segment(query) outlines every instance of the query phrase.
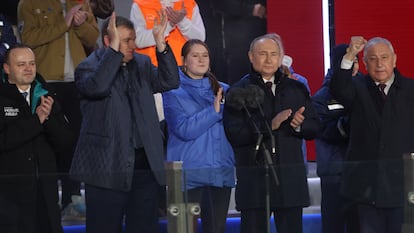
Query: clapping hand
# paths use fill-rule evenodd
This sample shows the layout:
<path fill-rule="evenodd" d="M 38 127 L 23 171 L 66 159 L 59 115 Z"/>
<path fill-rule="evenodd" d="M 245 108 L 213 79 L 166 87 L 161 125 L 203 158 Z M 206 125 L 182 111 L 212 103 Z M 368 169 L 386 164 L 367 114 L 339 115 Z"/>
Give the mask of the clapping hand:
<path fill-rule="evenodd" d="M 223 89 L 224 88 L 220 87 L 215 97 L 214 102 L 214 107 L 216 112 L 220 112 L 220 107 L 223 102 Z"/>
<path fill-rule="evenodd" d="M 261 19 L 266 18 L 266 7 L 259 3 L 258 3 L 254 5 L 252 16 L 253 14 L 253 16 L 261 18 Z"/>
<path fill-rule="evenodd" d="M 75 15 L 82 7 L 84 5 L 80 4 L 78 4 L 74 6 L 66 13 L 65 20 L 66 24 L 69 28 L 71 26 L 73 21 L 74 21 Z M 79 16 L 77 17 L 79 18 Z M 77 19 L 79 20 L 81 19 Z"/>
<path fill-rule="evenodd" d="M 43 124 L 48 118 L 51 112 L 52 107 L 54 102 L 53 98 L 49 96 L 41 96 L 40 103 L 40 104 L 36 109 L 36 114 L 37 114 L 41 124 Z"/>
<path fill-rule="evenodd" d="M 81 10 L 79 10 L 75 12 L 73 19 L 73 25 L 75 26 L 79 26 L 81 25 L 87 20 L 88 16 L 89 13 L 87 11 Z"/>
<path fill-rule="evenodd" d="M 154 25 L 152 30 L 155 42 L 156 42 L 157 50 L 161 52 L 162 51 L 164 51 L 166 46 L 165 39 L 165 33 L 168 21 L 166 11 L 165 9 L 162 9 L 156 13 L 159 15 L 154 20 Z"/>
<path fill-rule="evenodd" d="M 175 10 L 171 7 L 167 7 L 166 10 L 168 20 L 170 23 L 170 25 L 174 27 L 177 24 L 183 20 L 187 13 L 185 9 L 184 2 L 183 0 L 182 4 L 182 8 L 179 10 Z"/>
<path fill-rule="evenodd" d="M 116 26 L 116 14 L 114 11 L 110 17 L 107 29 L 108 31 L 108 35 L 110 39 L 110 47 L 116 51 L 119 51 L 120 44 L 120 40 L 119 33 Z"/>
<path fill-rule="evenodd" d="M 290 117 L 292 113 L 292 110 L 290 109 L 285 109 L 277 114 L 272 120 L 271 124 L 272 130 L 276 130 L 279 129 L 280 125 Z"/>
<path fill-rule="evenodd" d="M 296 111 L 294 115 L 292 120 L 291 120 L 290 124 L 292 128 L 296 129 L 301 126 L 305 118 L 303 114 L 305 110 L 305 107 L 303 106 Z"/>

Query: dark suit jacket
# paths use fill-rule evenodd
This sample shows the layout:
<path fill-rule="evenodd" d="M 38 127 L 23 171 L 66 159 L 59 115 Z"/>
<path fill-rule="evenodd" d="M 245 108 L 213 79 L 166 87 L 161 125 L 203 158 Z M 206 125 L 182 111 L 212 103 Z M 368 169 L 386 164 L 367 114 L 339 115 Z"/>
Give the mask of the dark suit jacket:
<path fill-rule="evenodd" d="M 153 93 L 165 91 L 178 87 L 179 81 L 177 64 L 170 49 L 166 54 L 157 53 L 159 64 L 158 69 L 151 64 L 149 57 L 139 54 L 134 54 L 134 59 L 127 64 L 129 76 L 130 87 L 127 91 L 118 87 L 119 81 L 122 77 L 120 69 L 123 55 L 110 48 L 104 48 L 94 52 L 77 67 L 75 73 L 75 83 L 81 95 L 81 109 L 83 120 L 80 134 L 70 173 L 76 178 L 88 184 L 121 191 L 128 191 L 131 186 L 135 160 L 134 147 L 131 143 L 131 132 L 133 125 L 131 121 L 131 114 L 133 114 L 137 124 L 140 137 L 151 168 L 160 184 L 165 184 L 164 157 L 163 145 L 154 100 Z M 130 97 L 130 102 L 124 98 L 126 92 Z"/>
<path fill-rule="evenodd" d="M 261 77 L 256 73 L 252 73 L 244 77 L 230 88 L 240 87 L 244 88 L 250 84 L 260 87 L 265 93 L 263 108 L 266 121 L 270 124 L 273 117 L 279 112 L 285 109 L 291 108 L 293 112 L 297 111 L 301 106 L 305 106 L 305 120 L 302 125 L 299 133 L 294 131 L 290 125 L 290 119 L 285 121 L 278 130 L 272 131 L 276 142 L 276 156 L 273 156 L 273 160 L 280 184 L 277 188 L 272 177 L 270 181 L 271 191 L 271 207 L 296 207 L 309 205 L 309 198 L 306 173 L 302 151 L 302 139 L 312 139 L 316 136 L 319 126 L 319 118 L 312 105 L 308 91 L 303 84 L 286 76 L 279 71 L 275 74 L 276 92 L 275 96 L 267 89 Z M 255 158 L 254 150 L 257 139 L 257 134 L 245 111 L 233 108 L 226 102 L 223 119 L 226 134 L 233 147 L 235 153 L 237 173 L 236 198 L 237 209 L 241 210 L 251 208 L 265 208 L 265 200 L 266 188 L 265 183 L 264 154 L 261 149 Z M 253 119 L 265 136 L 266 146 L 270 149 L 269 136 L 258 108 L 249 110 Z"/>
<path fill-rule="evenodd" d="M 351 121 L 350 125 L 350 142 L 346 157 L 343 179 L 343 192 L 346 197 L 360 202 L 373 204 L 379 207 L 398 207 L 403 205 L 403 187 L 404 182 L 402 158 L 403 153 L 414 152 L 414 139 L 412 135 L 414 131 L 414 80 L 403 77 L 398 71 L 394 69 L 395 79 L 389 90 L 387 98 L 383 107 L 379 90 L 369 75 L 362 78 L 352 79 L 350 70 L 337 69 L 334 73 L 330 86 L 332 94 L 349 109 Z"/>

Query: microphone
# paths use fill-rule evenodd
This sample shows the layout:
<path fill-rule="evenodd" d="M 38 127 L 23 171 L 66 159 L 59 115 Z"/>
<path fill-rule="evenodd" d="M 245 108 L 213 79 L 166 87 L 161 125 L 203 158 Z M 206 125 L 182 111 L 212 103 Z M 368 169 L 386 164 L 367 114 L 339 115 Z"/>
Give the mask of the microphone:
<path fill-rule="evenodd" d="M 243 105 L 245 102 L 247 91 L 245 88 L 237 87 L 233 87 L 232 89 L 231 87 L 226 95 L 226 104 L 231 107 L 235 109 L 240 111 L 243 107 Z"/>
<path fill-rule="evenodd" d="M 226 103 L 228 106 L 240 111 L 242 109 L 244 109 L 258 136 L 257 141 L 255 146 L 254 157 L 255 158 L 261 146 L 263 147 L 264 155 L 266 162 L 265 161 L 266 166 L 270 165 L 270 169 L 272 172 L 276 186 L 278 186 L 279 182 L 277 174 L 273 166 L 271 166 L 273 162 L 270 154 L 264 143 L 262 143 L 263 135 L 259 129 L 252 116 L 248 108 L 259 108 L 260 113 L 261 117 L 265 124 L 271 139 L 272 152 L 274 155 L 276 151 L 275 146 L 275 140 L 270 127 L 265 118 L 263 110 L 261 105 L 264 101 L 264 92 L 261 88 L 256 85 L 250 84 L 246 88 L 236 87 L 231 87 L 226 96 Z"/>
<path fill-rule="evenodd" d="M 246 102 L 250 105 L 249 106 L 253 108 L 258 108 L 262 119 L 265 125 L 269 135 L 271 139 L 272 154 L 276 154 L 275 139 L 273 134 L 271 128 L 266 120 L 263 109 L 260 105 L 264 103 L 264 96 L 265 96 L 264 92 L 259 86 L 251 84 L 250 84 L 246 87 L 248 91 L 248 93 L 246 98 Z M 263 142 L 262 148 L 263 146 L 264 155 L 268 168 L 270 167 L 270 169 L 274 178 L 274 181 L 277 187 L 279 184 L 279 180 L 276 172 L 274 167 L 271 165 L 273 165 L 273 161 L 271 156 L 265 144 Z"/>
<path fill-rule="evenodd" d="M 266 128 L 271 139 L 272 154 L 276 154 L 275 139 L 272 130 L 265 117 L 263 109 L 260 104 L 263 104 L 265 95 L 263 90 L 258 86 L 256 85 L 250 84 L 245 88 L 248 90 L 246 96 L 246 103 L 247 101 L 249 107 L 256 108 L 258 108 L 262 119 L 264 122 Z"/>
<path fill-rule="evenodd" d="M 263 90 L 258 86 L 256 85 L 250 84 L 246 86 L 247 93 L 246 96 L 246 102 L 249 107 L 254 108 L 261 108 L 261 106 L 259 105 L 263 104 L 265 95 Z"/>
<path fill-rule="evenodd" d="M 248 90 L 249 89 L 238 87 L 232 87 L 234 88 L 230 88 L 226 96 L 226 104 L 231 107 L 235 109 L 241 111 L 239 110 L 244 109 L 258 136 L 257 141 L 255 147 L 254 157 L 256 157 L 263 139 L 263 135 L 259 129 L 246 105 L 246 100 L 250 94 Z M 251 104 L 250 102 L 249 105 Z"/>

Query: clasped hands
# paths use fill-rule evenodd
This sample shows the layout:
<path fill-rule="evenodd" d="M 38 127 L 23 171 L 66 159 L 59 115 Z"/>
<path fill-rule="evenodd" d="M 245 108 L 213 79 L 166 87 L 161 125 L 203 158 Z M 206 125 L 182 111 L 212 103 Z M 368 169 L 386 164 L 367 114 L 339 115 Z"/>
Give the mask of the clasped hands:
<path fill-rule="evenodd" d="M 171 7 L 166 7 L 165 9 L 168 20 L 171 26 L 173 27 L 177 24 L 182 21 L 187 14 L 187 12 L 184 5 L 184 1 L 183 0 L 182 5 L 180 10 L 175 10 Z"/>
<path fill-rule="evenodd" d="M 88 18 L 89 14 L 89 12 L 82 9 L 83 5 L 84 4 L 78 4 L 74 6 L 67 12 L 66 11 L 65 21 L 68 27 L 72 26 L 70 25 L 78 26 L 82 25 Z"/>

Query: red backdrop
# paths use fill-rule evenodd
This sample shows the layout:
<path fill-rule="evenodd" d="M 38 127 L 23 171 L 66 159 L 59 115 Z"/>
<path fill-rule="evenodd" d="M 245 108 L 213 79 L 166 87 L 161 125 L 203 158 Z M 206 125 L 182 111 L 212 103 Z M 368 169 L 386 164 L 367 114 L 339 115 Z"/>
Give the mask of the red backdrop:
<path fill-rule="evenodd" d="M 413 40 L 414 36 L 413 13 L 414 15 L 414 2 L 410 0 L 400 0 L 388 1 L 366 0 L 362 1 L 356 0 L 335 0 L 335 17 L 336 39 L 336 43 L 349 43 L 350 37 L 354 35 L 361 35 L 368 39 L 377 36 L 386 38 L 390 40 L 394 48 L 397 55 L 397 66 L 401 73 L 407 76 L 414 77 L 413 63 L 412 61 L 414 46 Z"/>
<path fill-rule="evenodd" d="M 282 37 L 284 44 L 286 54 L 293 56 L 293 67 L 297 73 L 301 74 L 307 78 L 312 93 L 314 93 L 320 86 L 324 76 L 323 38 L 322 11 L 322 0 L 295 0 L 283 1 L 269 0 L 267 4 L 268 14 L 268 31 L 277 33 Z M 309 160 L 315 160 L 315 151 L 313 141 L 307 143 L 307 147 L 308 151 L 307 155 Z"/>

